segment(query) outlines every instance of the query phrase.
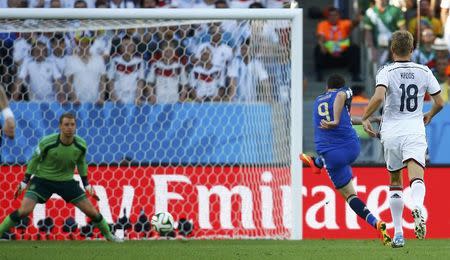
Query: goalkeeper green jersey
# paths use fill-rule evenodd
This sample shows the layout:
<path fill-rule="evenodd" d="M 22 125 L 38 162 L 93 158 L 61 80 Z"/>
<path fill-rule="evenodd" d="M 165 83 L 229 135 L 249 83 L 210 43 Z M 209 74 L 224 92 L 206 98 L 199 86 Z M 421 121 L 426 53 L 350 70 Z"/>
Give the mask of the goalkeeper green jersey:
<path fill-rule="evenodd" d="M 73 179 L 74 172 L 76 166 L 80 176 L 86 176 L 87 174 L 86 152 L 87 148 L 85 140 L 78 136 L 75 136 L 72 144 L 68 145 L 61 143 L 60 139 L 60 135 L 57 133 L 43 137 L 40 141 L 27 165 L 26 174 L 32 174 L 41 178 L 53 181 L 67 181 Z"/>

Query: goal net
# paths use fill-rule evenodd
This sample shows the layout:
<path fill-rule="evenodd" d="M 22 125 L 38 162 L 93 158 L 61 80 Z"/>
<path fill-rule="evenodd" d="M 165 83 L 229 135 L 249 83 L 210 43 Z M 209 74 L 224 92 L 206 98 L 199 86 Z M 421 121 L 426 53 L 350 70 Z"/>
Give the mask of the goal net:
<path fill-rule="evenodd" d="M 302 13 L 292 10 L 276 11 L 278 16 L 262 18 L 262 12 L 242 11 L 237 19 L 222 19 L 234 15 L 215 10 L 204 17 L 176 17 L 176 11 L 166 10 L 169 15 L 162 19 L 148 11 L 134 15 L 135 19 L 125 19 L 121 11 L 100 13 L 90 19 L 87 12 L 80 11 L 80 19 L 73 13 L 65 19 L 63 14 L 45 10 L 36 17 L 25 9 L 25 16 L 16 13 L 16 17 L 0 15 L 0 31 L 2 35 L 0 47 L 0 81 L 10 98 L 10 106 L 15 115 L 17 129 L 15 139 L 2 138 L 0 186 L 0 218 L 4 218 L 20 205 L 21 198 L 13 200 L 16 187 L 23 177 L 27 162 L 41 137 L 57 132 L 59 116 L 65 112 L 75 113 L 77 120 L 77 134 L 87 141 L 88 176 L 100 199 L 95 204 L 117 235 L 130 239 L 158 238 L 159 234 L 151 229 L 149 220 L 156 212 L 167 211 L 174 216 L 177 228 L 168 236 L 184 236 L 191 238 L 291 238 L 293 225 L 299 227 L 301 199 L 299 194 L 301 185 L 299 162 L 295 159 L 300 151 L 302 134 L 301 117 L 301 67 L 293 74 L 293 19 Z M 38 204 L 32 214 L 23 220 L 4 237 L 11 239 L 94 239 L 102 237 L 81 211 L 55 194 L 44 204 Z M 294 175 L 298 184 L 293 186 Z"/>

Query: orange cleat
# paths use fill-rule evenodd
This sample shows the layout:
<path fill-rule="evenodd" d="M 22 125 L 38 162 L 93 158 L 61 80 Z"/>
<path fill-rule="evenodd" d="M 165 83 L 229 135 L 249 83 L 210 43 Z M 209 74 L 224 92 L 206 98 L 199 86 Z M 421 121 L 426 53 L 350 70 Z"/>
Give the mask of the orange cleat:
<path fill-rule="evenodd" d="M 386 224 L 382 221 L 378 221 L 376 227 L 380 234 L 382 241 L 383 245 L 388 246 L 392 246 L 392 242 L 391 238 L 388 233 L 386 229 Z"/>
<path fill-rule="evenodd" d="M 314 162 L 315 158 L 306 154 L 303 154 L 303 152 L 300 156 L 299 155 L 300 159 L 303 163 L 305 165 L 312 168 L 312 173 L 315 174 L 320 174 L 322 170 L 322 168 L 317 167 Z"/>

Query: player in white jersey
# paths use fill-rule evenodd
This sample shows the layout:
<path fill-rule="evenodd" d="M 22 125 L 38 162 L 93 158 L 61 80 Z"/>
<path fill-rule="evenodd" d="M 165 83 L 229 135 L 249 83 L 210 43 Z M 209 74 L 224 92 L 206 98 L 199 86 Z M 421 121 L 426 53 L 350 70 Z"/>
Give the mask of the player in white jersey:
<path fill-rule="evenodd" d="M 376 78 L 376 89 L 362 118 L 365 131 L 372 136 L 379 135 L 373 129 L 368 119 L 385 100 L 382 118 L 380 136 L 383 145 L 385 159 L 390 176 L 389 202 L 395 230 L 395 235 L 392 243 L 392 247 L 404 247 L 402 224 L 402 214 L 404 206 L 403 197 L 402 169 L 407 167 L 410 181 L 411 195 L 414 206 L 412 213 L 415 223 L 415 234 L 418 239 L 423 239 L 426 233 L 424 199 L 425 195 L 424 173 L 426 148 L 425 127 L 438 112 L 442 109 L 444 102 L 440 94 L 440 86 L 428 67 L 414 63 L 410 61 L 413 50 L 413 37 L 408 31 L 397 31 L 392 35 L 391 50 L 393 54 L 394 62 L 381 68 L 378 72 Z M 432 108 L 424 114 L 422 113 L 424 97 L 426 92 L 430 94 L 434 101 Z"/>

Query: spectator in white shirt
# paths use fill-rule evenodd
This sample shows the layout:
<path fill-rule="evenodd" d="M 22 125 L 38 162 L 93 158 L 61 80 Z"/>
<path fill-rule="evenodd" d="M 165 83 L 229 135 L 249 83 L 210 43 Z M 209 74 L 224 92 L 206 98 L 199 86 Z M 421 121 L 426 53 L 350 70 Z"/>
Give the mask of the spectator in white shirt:
<path fill-rule="evenodd" d="M 170 7 L 175 8 L 194 8 L 194 4 L 195 6 L 198 1 L 196 0 L 171 0 L 170 3 Z M 204 0 L 199 0 L 202 1 Z"/>
<path fill-rule="evenodd" d="M 223 33 L 219 24 L 211 24 L 208 31 L 210 38 L 210 42 L 200 44 L 197 49 L 196 55 L 198 58 L 200 53 L 207 45 L 212 51 L 212 62 L 214 65 L 219 67 L 226 72 L 226 70 L 230 64 L 233 57 L 233 52 L 232 48 L 228 45 L 222 42 L 222 35 Z"/>
<path fill-rule="evenodd" d="M 96 103 L 102 105 L 105 99 L 106 83 L 106 65 L 101 55 L 91 54 L 90 50 L 90 46 L 93 39 L 88 37 L 80 36 L 75 39 L 77 44 L 74 55 L 68 57 L 65 72 L 67 79 L 70 100 L 77 104 L 84 102 Z"/>
<path fill-rule="evenodd" d="M 215 8 L 215 4 L 214 6 L 215 0 L 199 0 L 198 3 L 194 3 L 191 8 Z"/>
<path fill-rule="evenodd" d="M 266 70 L 261 62 L 253 57 L 249 52 L 249 47 L 250 41 L 248 38 L 240 47 L 240 55 L 233 59 L 232 65 L 229 71 L 229 75 L 231 79 L 230 87 L 228 93 L 231 99 L 238 102 L 243 102 L 270 101 L 272 96 L 270 89 L 269 77 Z"/>
<path fill-rule="evenodd" d="M 135 4 L 133 0 L 110 0 L 109 2 L 110 8 L 135 8 Z"/>
<path fill-rule="evenodd" d="M 67 64 L 66 47 L 64 35 L 57 33 L 50 39 L 51 45 L 51 54 L 49 59 L 56 67 L 58 71 L 61 76 L 60 80 L 62 87 L 62 91 L 59 92 L 57 97 L 59 101 L 66 102 L 68 101 L 67 93 L 69 93 L 66 83 L 65 71 Z"/>
<path fill-rule="evenodd" d="M 144 94 L 145 90 L 145 79 L 144 74 L 145 70 L 144 66 L 144 62 L 142 58 L 136 56 L 136 45 L 130 37 L 126 36 L 122 40 L 119 49 L 119 56 L 114 57 L 111 61 L 108 76 L 111 85 L 110 89 L 113 100 L 122 103 L 133 103 L 139 106 L 146 98 Z"/>
<path fill-rule="evenodd" d="M 56 101 L 56 94 L 62 92 L 62 86 L 59 80 L 61 76 L 53 62 L 48 57 L 48 50 L 47 43 L 39 41 L 37 41 L 32 45 L 31 57 L 24 60 L 23 64 L 21 65 L 13 88 L 13 98 L 16 100 L 20 100 L 21 90 L 22 83 L 26 83 L 30 101 L 43 102 L 52 102 Z"/>
<path fill-rule="evenodd" d="M 162 52 L 162 56 L 160 60 L 152 64 L 147 79 L 147 83 L 149 84 L 150 94 L 149 98 L 151 103 L 171 103 L 182 102 L 185 100 L 187 92 L 187 84 L 188 82 L 186 73 L 183 65 L 175 54 L 175 51 L 178 46 L 176 42 L 172 41 L 169 43 L 166 41 L 161 44 Z"/>
<path fill-rule="evenodd" d="M 250 8 L 250 5 L 254 3 L 254 0 L 231 0 L 229 6 L 230 4 L 230 8 Z"/>
<path fill-rule="evenodd" d="M 191 90 L 191 94 L 193 99 L 198 102 L 211 101 L 221 101 L 224 96 L 225 92 L 225 76 L 223 71 L 221 67 L 213 65 L 212 58 L 213 49 L 209 46 L 205 45 L 199 54 L 199 59 L 197 63 L 193 68 L 190 74 L 189 83 Z"/>
<path fill-rule="evenodd" d="M 31 52 L 31 42 L 33 37 L 32 33 L 27 33 L 23 32 L 19 34 L 19 38 L 14 41 L 13 50 L 13 60 L 16 65 L 20 66 L 24 60 L 26 58 L 30 58 Z"/>
<path fill-rule="evenodd" d="M 113 35 L 111 31 L 96 31 L 95 33 L 96 37 L 90 49 L 91 53 L 95 55 L 99 55 L 103 57 L 106 61 L 108 61 L 111 53 Z"/>
<path fill-rule="evenodd" d="M 64 36 L 61 34 L 55 34 L 50 40 L 52 52 L 51 53 L 50 58 L 55 64 L 58 70 L 61 75 L 64 75 L 67 62 L 66 61 L 67 57 L 66 54 L 66 46 Z"/>
<path fill-rule="evenodd" d="M 50 0 L 28 0 L 28 7 L 31 8 L 49 8 L 50 6 Z"/>

